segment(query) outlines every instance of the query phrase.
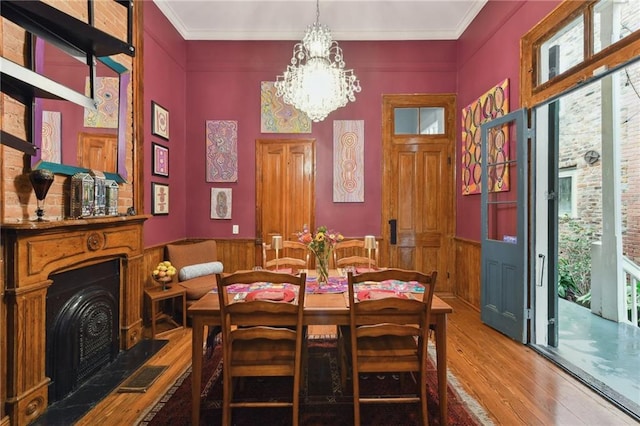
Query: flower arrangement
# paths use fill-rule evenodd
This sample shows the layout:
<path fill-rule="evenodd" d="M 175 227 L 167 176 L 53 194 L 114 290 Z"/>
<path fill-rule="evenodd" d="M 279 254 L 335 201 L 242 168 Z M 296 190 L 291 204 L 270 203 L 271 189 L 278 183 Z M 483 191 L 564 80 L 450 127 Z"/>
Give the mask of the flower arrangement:
<path fill-rule="evenodd" d="M 316 262 L 317 278 L 318 282 L 328 282 L 329 262 L 330 255 L 337 242 L 341 241 L 345 238 L 339 232 L 329 231 L 326 226 L 319 226 L 314 234 L 309 229 L 307 225 L 304 225 L 303 230 L 297 234 L 299 241 L 306 245 L 313 252 L 316 257 Z"/>

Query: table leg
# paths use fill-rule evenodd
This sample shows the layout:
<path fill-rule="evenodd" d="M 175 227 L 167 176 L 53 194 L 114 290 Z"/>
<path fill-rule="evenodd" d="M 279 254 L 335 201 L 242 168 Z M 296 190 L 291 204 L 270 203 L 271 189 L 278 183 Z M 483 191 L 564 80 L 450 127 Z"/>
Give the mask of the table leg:
<path fill-rule="evenodd" d="M 182 304 L 183 322 L 182 320 L 183 329 L 186 329 L 187 327 L 187 311 L 186 298 L 186 294 L 185 292 L 182 296 Z"/>
<path fill-rule="evenodd" d="M 447 345 L 446 338 L 447 316 L 446 314 L 436 315 L 436 342 L 437 364 L 438 388 L 440 416 L 440 425 L 446 425 L 448 416 L 447 397 Z"/>
<path fill-rule="evenodd" d="M 152 339 L 155 339 L 156 333 L 156 302 L 151 299 L 150 298 L 151 306 L 151 317 L 152 335 Z"/>
<path fill-rule="evenodd" d="M 201 423 L 199 421 L 200 411 L 200 393 L 203 358 L 203 344 L 204 324 L 202 319 L 195 314 L 192 319 L 192 392 L 192 425 L 197 426 Z"/>

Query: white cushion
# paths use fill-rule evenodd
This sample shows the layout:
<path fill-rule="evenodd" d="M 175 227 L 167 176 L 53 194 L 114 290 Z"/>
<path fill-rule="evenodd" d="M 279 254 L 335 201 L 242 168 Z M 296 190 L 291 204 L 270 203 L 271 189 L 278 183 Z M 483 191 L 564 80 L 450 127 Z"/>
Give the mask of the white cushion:
<path fill-rule="evenodd" d="M 223 263 L 215 261 L 217 262 L 210 262 L 197 264 L 186 266 L 181 269 L 179 273 L 179 281 L 184 281 L 199 277 L 223 272 Z"/>

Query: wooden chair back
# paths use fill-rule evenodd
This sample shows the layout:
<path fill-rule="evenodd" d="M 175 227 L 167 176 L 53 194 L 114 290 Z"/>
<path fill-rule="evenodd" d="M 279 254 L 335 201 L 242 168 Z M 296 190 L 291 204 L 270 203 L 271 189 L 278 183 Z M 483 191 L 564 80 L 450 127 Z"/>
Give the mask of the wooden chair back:
<path fill-rule="evenodd" d="M 278 269 L 285 268 L 292 268 L 293 270 L 308 269 L 309 259 L 309 251 L 307 246 L 301 242 L 284 240 L 283 243 L 283 249 L 280 251 L 278 261 L 276 262 L 275 255 L 275 249 L 272 248 L 271 244 L 267 244 L 263 242 L 262 247 L 263 260 L 262 267 L 269 270 L 276 269 L 276 264 Z"/>
<path fill-rule="evenodd" d="M 427 347 L 429 332 L 429 318 L 437 273 L 425 274 L 415 271 L 389 269 L 381 271 L 358 274 L 348 273 L 348 285 L 350 313 L 350 342 L 352 377 L 354 393 L 354 417 L 356 426 L 360 424 L 360 403 L 380 403 L 399 402 L 397 395 L 361 398 L 360 394 L 359 373 L 384 373 L 413 372 L 417 373 L 418 387 L 415 397 L 403 396 L 402 402 L 419 402 L 421 414 L 424 424 L 428 422 L 427 409 L 426 376 L 427 372 Z M 400 294 L 387 296 L 382 292 L 378 293 L 382 298 L 373 297 L 369 300 L 358 300 L 358 295 L 373 294 L 378 288 L 374 285 L 389 280 L 418 283 L 424 287 L 424 292 L 419 296 Z"/>
<path fill-rule="evenodd" d="M 294 275 L 264 270 L 223 274 L 218 274 L 217 279 L 222 329 L 223 361 L 223 425 L 229 425 L 231 421 L 231 408 L 236 407 L 293 407 L 293 424 L 298 425 L 302 356 L 302 346 L 304 334 L 303 321 L 303 311 L 305 295 L 306 274 Z M 272 401 L 267 394 L 264 401 L 233 401 L 233 378 L 246 376 L 293 376 L 293 393 L 290 401 Z M 251 283 L 271 283 L 282 291 L 282 285 L 287 284 L 286 288 L 294 292 L 296 296 L 292 302 L 264 300 L 237 300 L 236 293 L 228 293 L 229 285 Z"/>
<path fill-rule="evenodd" d="M 357 267 L 358 266 L 369 266 L 369 258 L 365 244 L 363 239 L 354 239 L 352 240 L 344 240 L 337 243 L 334 248 L 333 251 L 334 264 L 336 268 L 341 268 L 349 266 Z M 373 268 L 379 266 L 379 242 L 376 240 L 375 249 L 371 249 L 371 264 Z"/>

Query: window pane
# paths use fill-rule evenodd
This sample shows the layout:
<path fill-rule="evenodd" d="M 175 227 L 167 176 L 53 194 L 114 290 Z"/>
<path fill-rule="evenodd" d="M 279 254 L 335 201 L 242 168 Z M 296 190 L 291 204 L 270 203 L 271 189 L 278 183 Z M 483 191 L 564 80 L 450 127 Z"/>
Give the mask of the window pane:
<path fill-rule="evenodd" d="M 640 1 L 634 0 L 622 2 L 618 0 L 601 0 L 596 5 L 594 9 L 593 29 L 594 35 L 594 53 L 598 52 L 623 38 L 640 29 Z"/>
<path fill-rule="evenodd" d="M 573 218 L 572 199 L 573 196 L 572 191 L 572 179 L 571 175 L 566 177 L 560 177 L 558 184 L 558 216 L 562 217 L 566 215 Z"/>
<path fill-rule="evenodd" d="M 551 78 L 564 72 L 570 68 L 584 61 L 584 25 L 582 15 L 558 32 L 541 46 L 540 55 L 540 67 L 538 75 L 538 84 L 542 84 Z"/>
<path fill-rule="evenodd" d="M 425 135 L 436 134 L 445 134 L 444 113 L 444 108 L 440 107 L 424 107 L 422 108 L 397 108 L 394 110 L 395 118 L 395 134 Z"/>
<path fill-rule="evenodd" d="M 395 120 L 394 126 L 395 134 L 418 134 L 418 128 L 419 121 L 418 112 L 418 108 L 397 108 L 394 110 Z"/>
<path fill-rule="evenodd" d="M 430 108 L 420 108 L 420 134 L 445 134 L 444 123 L 444 108 L 438 107 L 434 107 Z"/>

